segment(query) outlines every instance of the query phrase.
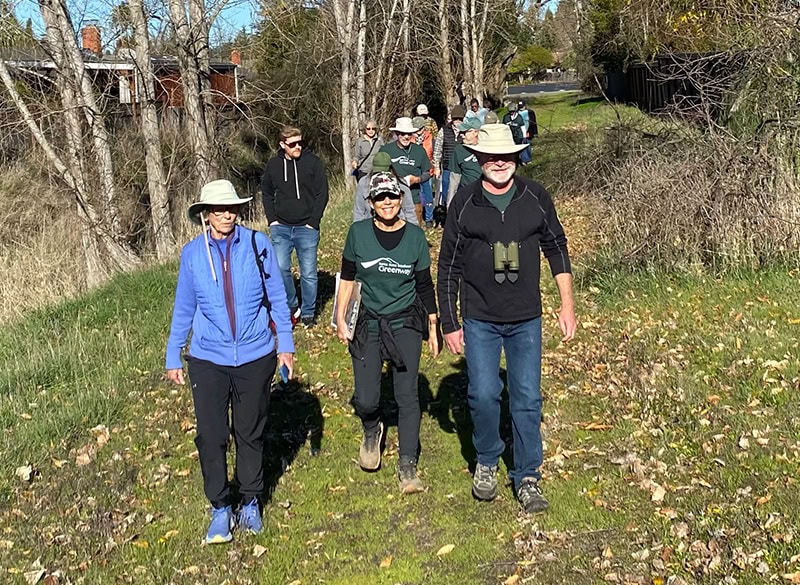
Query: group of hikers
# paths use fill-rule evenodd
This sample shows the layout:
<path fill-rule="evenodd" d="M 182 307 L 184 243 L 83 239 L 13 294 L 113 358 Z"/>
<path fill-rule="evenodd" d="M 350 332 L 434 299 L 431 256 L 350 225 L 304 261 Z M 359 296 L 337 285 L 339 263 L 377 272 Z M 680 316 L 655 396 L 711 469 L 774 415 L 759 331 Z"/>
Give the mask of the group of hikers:
<path fill-rule="evenodd" d="M 576 334 L 571 270 L 566 238 L 549 192 L 542 186 L 515 173 L 529 152 L 535 116 L 519 127 L 516 103 L 502 123 L 474 99 L 469 111 L 456 104 L 441 131 L 421 104 L 413 117 L 399 117 L 391 128 L 394 140 L 384 143 L 373 120 L 363 124 L 364 137 L 356 145 L 352 171 L 357 180 L 353 217 L 341 255 L 341 269 L 336 302 L 336 335 L 349 348 L 354 376 L 353 406 L 364 430 L 357 460 L 364 471 L 380 470 L 385 427 L 380 402 L 383 365 L 389 361 L 398 411 L 398 482 L 403 495 L 425 491 L 417 470 L 421 416 L 417 382 L 423 340 L 436 358 L 443 344 L 455 355 L 464 355 L 468 379 L 467 398 L 474 429 L 472 439 L 477 457 L 471 490 L 476 500 L 491 501 L 497 496 L 498 462 L 506 447 L 500 432 L 501 395 L 500 356 L 505 353 L 513 445 L 513 467 L 508 470 L 516 498 L 527 513 L 541 512 L 549 506 L 541 488 L 541 339 L 540 250 L 548 262 L 560 295 L 558 322 L 564 342 Z M 166 359 L 167 378 L 181 386 L 185 381 L 182 357 L 186 360 L 197 422 L 196 440 L 205 494 L 212 506 L 206 543 L 230 542 L 234 529 L 257 533 L 263 529 L 261 499 L 264 486 L 263 449 L 272 380 L 278 369 L 285 381 L 294 376 L 294 326 L 314 326 L 317 315 L 317 254 L 321 220 L 328 201 L 328 183 L 322 162 L 304 146 L 301 129 L 286 125 L 279 133 L 279 152 L 267 162 L 262 179 L 263 204 L 270 236 L 237 223 L 242 206 L 252 199 L 240 197 L 231 183 L 223 178 L 206 184 L 187 214 L 203 231 L 182 249 Z M 444 212 L 435 288 L 425 228 L 432 219 L 434 191 Z M 231 433 L 236 447 L 235 476 L 240 501 L 234 502 L 225 458 Z M 345 315 L 354 290 L 359 289 L 361 302 L 354 328 Z M 300 277 L 299 300 L 291 270 L 293 249 L 298 257 Z"/>

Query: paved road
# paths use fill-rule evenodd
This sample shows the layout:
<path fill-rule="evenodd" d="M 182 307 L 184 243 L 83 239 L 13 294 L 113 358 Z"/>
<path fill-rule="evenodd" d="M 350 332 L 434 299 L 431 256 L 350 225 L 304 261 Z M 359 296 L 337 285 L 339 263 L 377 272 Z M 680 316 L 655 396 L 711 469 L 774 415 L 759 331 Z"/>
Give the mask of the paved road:
<path fill-rule="evenodd" d="M 548 82 L 529 85 L 508 86 L 508 95 L 527 95 L 565 91 L 573 91 L 579 89 L 577 82 Z"/>

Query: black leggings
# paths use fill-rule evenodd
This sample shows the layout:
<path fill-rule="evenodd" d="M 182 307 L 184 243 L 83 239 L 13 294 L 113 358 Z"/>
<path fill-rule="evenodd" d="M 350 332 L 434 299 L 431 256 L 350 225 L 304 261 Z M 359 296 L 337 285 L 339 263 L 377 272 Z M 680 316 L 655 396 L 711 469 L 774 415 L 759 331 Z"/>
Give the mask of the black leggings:
<path fill-rule="evenodd" d="M 399 456 L 416 458 L 419 446 L 420 418 L 421 417 L 418 390 L 418 375 L 422 338 L 421 333 L 407 328 L 403 328 L 394 332 L 395 341 L 407 367 L 401 372 L 392 364 L 394 395 L 399 410 L 398 419 Z M 365 347 L 365 356 L 363 360 L 353 359 L 355 390 L 353 402 L 357 413 L 361 420 L 366 433 L 376 432 L 380 419 L 380 402 L 382 361 L 380 357 L 380 343 L 377 335 L 371 332 Z"/>
<path fill-rule="evenodd" d="M 191 383 L 197 426 L 196 446 L 198 450 L 206 497 L 216 508 L 231 504 L 227 472 L 226 456 L 228 439 L 231 433 L 228 410 L 232 411 L 233 432 L 236 447 L 235 472 L 243 501 L 261 497 L 264 488 L 263 469 L 263 437 L 267 419 L 271 383 L 277 363 L 276 353 L 272 352 L 267 356 L 237 367 L 218 365 L 208 361 L 190 357 L 187 358 L 189 376 Z"/>

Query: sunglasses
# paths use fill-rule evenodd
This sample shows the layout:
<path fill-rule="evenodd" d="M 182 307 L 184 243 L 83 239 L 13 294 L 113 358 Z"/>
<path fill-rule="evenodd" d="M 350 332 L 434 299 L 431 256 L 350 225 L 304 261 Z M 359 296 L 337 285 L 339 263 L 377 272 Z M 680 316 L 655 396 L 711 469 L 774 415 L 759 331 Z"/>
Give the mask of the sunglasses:
<path fill-rule="evenodd" d="M 381 202 L 387 199 L 394 201 L 398 201 L 402 198 L 402 194 L 391 192 L 382 192 L 370 197 L 373 202 Z"/>
<path fill-rule="evenodd" d="M 416 132 L 397 132 L 398 136 L 415 136 L 416 134 Z"/>
<path fill-rule="evenodd" d="M 295 149 L 293 148 L 301 147 L 305 144 L 303 140 L 296 140 L 298 141 L 288 142 L 284 142 L 285 146 L 290 149 Z"/>
<path fill-rule="evenodd" d="M 212 206 L 208 208 L 209 213 L 219 216 L 223 215 L 227 212 L 233 215 L 237 215 L 239 211 L 239 205 L 233 206 Z"/>
<path fill-rule="evenodd" d="M 366 127 L 365 130 L 377 130 L 377 128 L 375 127 Z"/>

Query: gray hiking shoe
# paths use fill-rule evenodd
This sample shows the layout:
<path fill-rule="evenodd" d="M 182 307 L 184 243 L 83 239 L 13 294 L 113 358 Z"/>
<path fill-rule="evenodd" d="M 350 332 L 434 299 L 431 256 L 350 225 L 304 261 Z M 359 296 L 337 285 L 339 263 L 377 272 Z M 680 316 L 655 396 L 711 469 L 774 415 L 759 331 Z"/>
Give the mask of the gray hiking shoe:
<path fill-rule="evenodd" d="M 489 466 L 477 463 L 475 471 L 473 476 L 472 493 L 475 498 L 482 501 L 490 501 L 496 498 L 497 492 L 497 481 L 496 474 L 498 469 L 497 465 Z"/>
<path fill-rule="evenodd" d="M 539 487 L 538 480 L 532 477 L 523 478 L 517 488 L 517 498 L 526 512 L 531 514 L 545 511 L 548 507 L 548 503 L 542 492 L 541 488 Z"/>
<path fill-rule="evenodd" d="M 398 474 L 400 490 L 402 494 L 412 494 L 424 491 L 423 484 L 417 475 L 417 463 L 415 459 L 407 457 L 401 457 L 398 466 Z"/>
<path fill-rule="evenodd" d="M 382 422 L 378 424 L 378 430 L 373 433 L 365 433 L 361 445 L 359 455 L 359 464 L 362 469 L 369 471 L 375 471 L 380 467 L 381 461 L 381 455 L 380 446 L 384 430 L 384 426 Z"/>

